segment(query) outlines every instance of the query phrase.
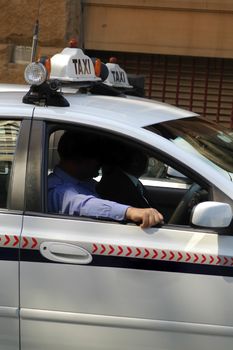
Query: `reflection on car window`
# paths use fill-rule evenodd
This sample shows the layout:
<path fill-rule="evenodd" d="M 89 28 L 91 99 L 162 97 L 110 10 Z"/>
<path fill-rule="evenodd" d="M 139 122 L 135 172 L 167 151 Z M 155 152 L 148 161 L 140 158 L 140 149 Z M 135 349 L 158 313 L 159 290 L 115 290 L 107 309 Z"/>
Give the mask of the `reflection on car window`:
<path fill-rule="evenodd" d="M 147 129 L 159 134 L 175 143 L 179 147 L 188 150 L 188 152 L 198 155 L 210 162 L 227 171 L 233 172 L 233 138 L 232 133 L 226 129 L 218 125 L 201 118 L 193 117 L 191 118 L 179 119 L 157 124 L 147 127 Z"/>
<path fill-rule="evenodd" d="M 58 142 L 61 136 L 64 132 L 64 130 L 58 130 L 50 135 L 49 141 L 49 145 L 48 164 L 48 174 L 50 174 L 53 170 L 56 164 L 58 164 L 59 160 L 57 149 Z"/>
<path fill-rule="evenodd" d="M 158 160 L 153 157 L 150 157 L 149 159 L 147 171 L 143 176 L 145 178 L 161 178 L 165 177 L 166 173 L 166 165 L 162 162 Z"/>
<path fill-rule="evenodd" d="M 16 147 L 17 139 L 19 133 L 20 125 L 20 121 L 15 121 L 5 120 L 0 122 L 0 208 L 7 208 L 7 198 L 9 183 L 10 176 Z"/>

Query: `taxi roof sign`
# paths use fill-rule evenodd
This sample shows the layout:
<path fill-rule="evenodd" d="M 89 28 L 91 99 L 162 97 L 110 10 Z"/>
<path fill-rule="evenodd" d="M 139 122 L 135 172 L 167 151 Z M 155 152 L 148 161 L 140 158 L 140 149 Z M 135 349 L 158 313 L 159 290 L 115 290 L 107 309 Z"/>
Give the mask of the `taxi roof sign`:
<path fill-rule="evenodd" d="M 95 71 L 94 66 L 92 61 L 89 57 L 85 55 L 81 49 L 77 48 L 65 48 L 61 53 L 54 55 L 51 59 L 51 70 L 50 79 L 57 79 L 62 82 L 92 82 L 101 81 L 101 79 L 95 75 Z"/>
<path fill-rule="evenodd" d="M 129 89 L 127 88 L 132 88 L 134 87 L 130 85 L 128 79 L 126 72 L 116 63 L 106 63 L 107 69 L 108 67 L 109 73 L 108 77 L 104 82 L 105 84 L 112 87 L 120 88 L 124 88 Z"/>

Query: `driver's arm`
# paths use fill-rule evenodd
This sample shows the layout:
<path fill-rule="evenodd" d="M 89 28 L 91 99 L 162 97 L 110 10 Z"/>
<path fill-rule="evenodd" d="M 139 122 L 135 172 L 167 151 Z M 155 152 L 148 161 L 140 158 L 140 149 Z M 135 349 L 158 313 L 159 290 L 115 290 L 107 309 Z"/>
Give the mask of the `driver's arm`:
<path fill-rule="evenodd" d="M 71 215 L 111 219 L 119 221 L 129 220 L 136 223 L 139 223 L 142 228 L 146 228 L 163 223 L 163 216 L 156 209 L 150 208 L 143 209 L 130 207 L 127 205 L 120 204 L 115 202 L 101 199 L 91 195 L 80 194 L 75 188 L 66 188 L 66 186 L 58 186 L 50 191 L 49 192 L 49 212 L 58 212 L 62 214 Z M 56 206 L 51 204 L 56 202 Z"/>
<path fill-rule="evenodd" d="M 163 216 L 160 212 L 153 208 L 147 208 L 143 209 L 130 207 L 126 210 L 126 219 L 130 220 L 136 223 L 140 223 L 140 227 L 142 228 L 146 228 L 154 226 L 158 224 L 162 224 L 163 222 Z"/>

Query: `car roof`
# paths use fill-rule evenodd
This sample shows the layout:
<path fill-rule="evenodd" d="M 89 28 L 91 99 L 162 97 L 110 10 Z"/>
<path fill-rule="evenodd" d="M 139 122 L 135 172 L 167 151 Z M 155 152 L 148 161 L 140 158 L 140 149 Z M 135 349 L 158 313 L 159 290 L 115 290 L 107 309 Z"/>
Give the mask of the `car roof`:
<path fill-rule="evenodd" d="M 22 101 L 22 97 L 28 90 L 28 86 L 21 85 L 5 84 L 0 84 L 0 115 L 4 117 L 31 117 L 33 108 L 35 106 L 23 104 Z"/>
<path fill-rule="evenodd" d="M 28 85 L 18 84 L 7 84 L 7 83 L 5 84 L 1 83 L 0 86 L 0 92 L 18 92 L 22 91 L 24 92 L 28 91 Z"/>
<path fill-rule="evenodd" d="M 196 116 L 197 114 L 163 103 L 151 100 L 129 96 L 117 97 L 99 95 L 83 94 L 71 89 L 64 89 L 64 96 L 70 104 L 70 107 L 55 107 L 51 106 L 47 107 L 36 107 L 40 108 L 41 116 L 53 119 L 52 118 L 53 114 L 56 119 L 60 113 L 62 117 L 64 114 L 64 108 L 69 115 L 73 114 L 78 116 L 78 113 L 83 114 L 91 115 L 99 118 L 108 120 L 108 124 L 111 120 L 118 123 L 122 123 L 136 127 L 142 127 L 170 120 Z M 33 105 L 26 105 L 22 103 L 22 98 L 29 89 L 28 85 L 22 85 L 0 84 L 0 108 L 6 108 L 10 109 L 9 106 L 19 109 L 17 111 L 24 110 L 28 106 L 32 109 Z M 39 117 L 40 113 L 37 114 Z"/>
<path fill-rule="evenodd" d="M 94 113 L 95 115 L 100 117 L 134 126 L 142 127 L 169 120 L 188 117 L 196 115 L 196 114 L 159 102 L 130 96 L 124 97 L 101 96 L 93 95 L 88 97 L 83 95 L 76 96 L 74 95 L 66 95 L 67 98 L 70 103 L 70 109 L 76 111 L 79 109 L 81 111 L 88 108 L 90 113 Z"/>

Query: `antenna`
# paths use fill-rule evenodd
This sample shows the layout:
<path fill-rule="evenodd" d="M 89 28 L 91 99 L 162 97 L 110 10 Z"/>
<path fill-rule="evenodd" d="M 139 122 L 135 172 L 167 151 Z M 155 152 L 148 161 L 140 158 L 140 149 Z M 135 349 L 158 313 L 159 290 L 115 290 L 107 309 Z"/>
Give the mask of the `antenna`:
<path fill-rule="evenodd" d="M 39 18 L 40 10 L 41 0 L 38 0 L 37 18 L 35 23 L 33 37 L 32 45 L 31 58 L 31 62 L 35 62 L 36 58 L 37 49 L 39 33 Z"/>
<path fill-rule="evenodd" d="M 31 86 L 29 90 L 23 98 L 22 102 L 27 104 L 56 106 L 65 107 L 69 107 L 69 102 L 63 97 L 61 93 L 57 91 L 59 87 L 56 82 L 47 80 L 48 76 L 48 72 L 45 67 L 45 60 L 37 63 L 36 58 L 38 41 L 39 33 L 39 21 L 40 7 L 42 0 L 38 0 L 37 18 L 36 18 L 33 35 L 31 57 L 31 63 L 26 67 L 25 72 L 25 79 Z M 39 78 L 39 83 L 36 83 L 35 77 Z"/>
<path fill-rule="evenodd" d="M 34 29 L 32 45 L 31 58 L 31 62 L 34 62 L 36 58 L 37 47 L 38 43 L 39 26 L 39 21 L 37 18 Z"/>

